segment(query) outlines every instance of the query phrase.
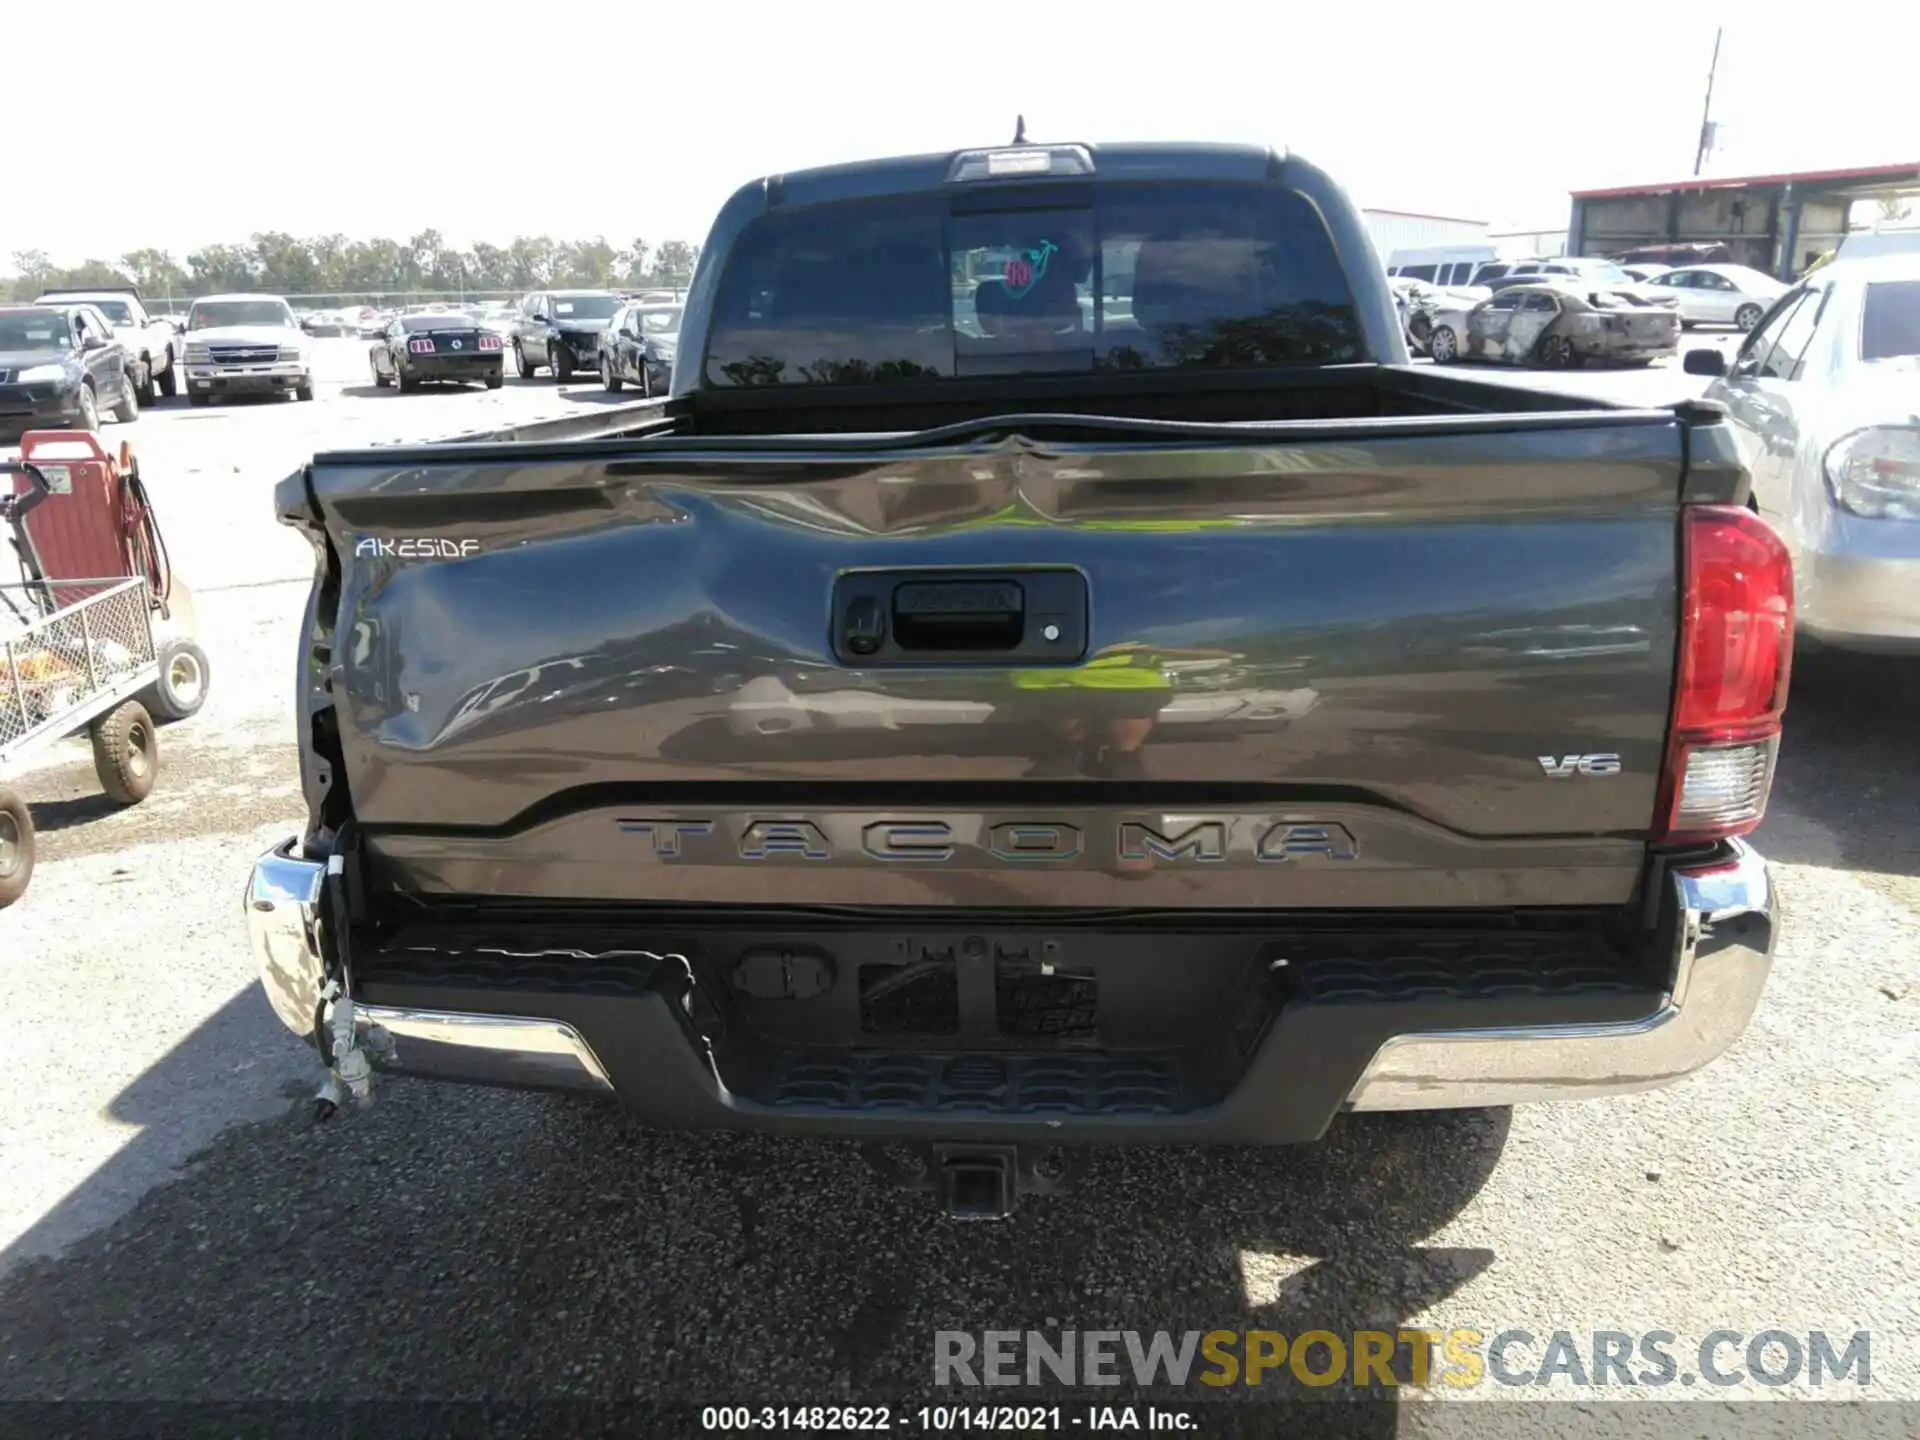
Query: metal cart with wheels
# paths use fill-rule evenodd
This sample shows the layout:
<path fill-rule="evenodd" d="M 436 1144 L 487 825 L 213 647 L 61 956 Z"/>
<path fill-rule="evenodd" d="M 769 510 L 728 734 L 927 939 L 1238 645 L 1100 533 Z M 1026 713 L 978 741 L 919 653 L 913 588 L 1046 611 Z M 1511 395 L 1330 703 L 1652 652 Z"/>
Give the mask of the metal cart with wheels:
<path fill-rule="evenodd" d="M 19 795 L 4 784 L 4 776 L 25 754 L 84 729 L 91 739 L 95 771 L 110 799 L 129 806 L 146 798 L 158 775 L 159 753 L 153 718 L 136 697 L 160 678 L 149 583 L 142 575 L 52 581 L 31 573 L 20 583 L 0 584 L 0 909 L 24 895 L 34 867 L 35 841 L 31 816 Z M 47 478 L 32 464 L 0 461 L 0 472 L 26 473 L 31 484 L 21 496 L 0 496 L 0 520 L 12 526 L 47 493 Z"/>

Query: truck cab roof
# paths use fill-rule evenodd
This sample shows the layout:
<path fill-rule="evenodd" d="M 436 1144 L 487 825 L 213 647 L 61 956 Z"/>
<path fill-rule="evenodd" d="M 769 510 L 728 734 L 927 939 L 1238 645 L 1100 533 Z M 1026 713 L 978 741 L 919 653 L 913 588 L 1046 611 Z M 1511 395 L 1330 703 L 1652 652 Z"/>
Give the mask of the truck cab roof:
<path fill-rule="evenodd" d="M 84 299 L 99 296 L 108 297 L 140 299 L 139 293 L 135 287 L 98 286 L 94 287 L 66 287 L 42 289 L 41 299 L 57 298 L 66 299 Z"/>
<path fill-rule="evenodd" d="M 764 194 L 769 204 L 805 205 L 943 189 L 950 184 L 1049 180 L 1076 176 L 1114 181 L 1168 180 L 1250 182 L 1274 178 L 1289 156 L 1266 145 L 1221 143 L 1027 144 L 862 160 L 770 175 L 744 185 L 736 195 Z M 979 173 L 962 175 L 965 164 L 978 159 Z M 1074 156 L 1090 168 L 1075 171 Z"/>

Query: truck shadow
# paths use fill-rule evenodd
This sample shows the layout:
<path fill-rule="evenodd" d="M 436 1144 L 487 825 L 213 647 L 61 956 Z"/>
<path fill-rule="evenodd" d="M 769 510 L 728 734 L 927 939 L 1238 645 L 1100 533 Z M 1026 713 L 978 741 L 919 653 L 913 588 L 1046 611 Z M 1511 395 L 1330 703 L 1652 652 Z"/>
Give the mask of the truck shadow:
<path fill-rule="evenodd" d="M 407 394 L 404 398 L 412 400 L 435 395 L 449 396 L 484 392 L 485 387 L 478 382 L 430 382 Z M 401 397 L 400 392 L 390 386 L 382 387 L 366 382 L 342 387 L 338 393 L 343 397 L 358 398 Z"/>
<path fill-rule="evenodd" d="M 1435 1308 L 1494 1262 L 1490 1250 L 1421 1243 L 1465 1208 L 1493 1170 L 1508 1132 L 1506 1111 L 1345 1119 L 1317 1145 L 1270 1151 L 1178 1148 L 1097 1152 L 1072 1190 L 1027 1200 L 1002 1224 L 957 1224 L 873 1174 L 852 1144 L 646 1132 L 610 1103 L 383 1080 L 374 1105 L 316 1126 L 303 1101 L 318 1075 L 250 986 L 117 1097 L 109 1114 L 139 1134 L 0 1258 L 0 1340 L 11 1398 L 196 1399 L 391 1397 L 806 1402 L 1123 1404 L 1141 1398 L 1222 1403 L 1310 1393 L 1277 1371 L 1260 1391 L 1199 1385 L 1200 1357 L 1184 1390 L 1137 1389 L 1122 1347 L 1118 1388 L 954 1390 L 933 1387 L 935 1332 L 1107 1330 L 1335 1332 L 1396 1329 Z M 193 1096 L 274 1108 L 273 1116 L 207 1135 Z M 1396 1406 L 1344 1405 L 1342 1434 L 1396 1434 Z M 172 1182 L 149 1188 L 192 1150 L 198 1151 Z M 76 1241 L 88 1219 L 120 1216 Z M 33 1257 L 71 1240 L 60 1260 Z"/>
<path fill-rule="evenodd" d="M 569 388 L 558 391 L 559 397 L 567 402 L 593 406 L 597 405 L 612 406 L 631 404 L 645 400 L 636 387 L 624 387 L 620 392 L 610 392 L 604 389 L 596 378 L 585 381 L 569 382 Z M 580 388 L 590 383 L 593 388 Z"/>
<path fill-rule="evenodd" d="M 1920 757 L 1912 741 L 1920 721 L 1920 658 L 1855 654 L 1803 646 L 1797 653 L 1770 817 L 1755 837 L 1759 848 L 1771 859 L 1895 876 L 1920 876 L 1920 814 L 1911 803 L 1920 775 Z"/>

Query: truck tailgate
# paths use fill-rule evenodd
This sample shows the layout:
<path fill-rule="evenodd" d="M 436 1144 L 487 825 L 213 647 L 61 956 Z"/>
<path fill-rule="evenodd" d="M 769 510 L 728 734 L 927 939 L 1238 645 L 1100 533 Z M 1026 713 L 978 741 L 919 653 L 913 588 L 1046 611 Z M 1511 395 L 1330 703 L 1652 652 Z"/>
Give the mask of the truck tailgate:
<path fill-rule="evenodd" d="M 1677 534 L 1686 435 L 1671 413 L 1622 413 L 1226 428 L 1091 444 L 672 440 L 565 447 L 459 447 L 319 457 L 308 481 L 339 563 L 314 620 L 330 670 L 341 764 L 371 871 L 381 885 L 426 894 L 747 905 L 1096 907 L 1476 907 L 1625 904 L 1639 885 L 1662 765 L 1675 663 Z M 849 651 L 847 603 L 869 572 L 890 648 L 864 664 Z M 1032 596 L 1024 612 L 988 613 L 995 593 Z M 1070 655 L 1028 654 L 1053 623 Z"/>

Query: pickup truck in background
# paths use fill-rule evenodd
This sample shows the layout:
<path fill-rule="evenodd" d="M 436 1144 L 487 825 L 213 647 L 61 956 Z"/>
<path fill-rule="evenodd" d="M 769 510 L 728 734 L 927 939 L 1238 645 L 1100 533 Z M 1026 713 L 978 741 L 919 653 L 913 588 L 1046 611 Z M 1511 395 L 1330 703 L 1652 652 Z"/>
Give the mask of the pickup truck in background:
<path fill-rule="evenodd" d="M 1775 923 L 1766 867 L 1742 839 L 1764 812 L 1788 685 L 1793 599 L 1786 551 L 1749 505 L 1749 482 L 1718 406 L 1628 409 L 1412 365 L 1361 215 L 1321 170 L 1263 147 L 1026 145 L 785 174 L 743 187 L 719 214 L 688 295 L 671 399 L 449 442 L 322 454 L 277 489 L 278 512 L 316 547 L 297 707 L 307 827 L 257 862 L 246 905 L 269 999 L 329 1065 L 320 1109 L 366 1092 L 374 1067 L 457 1080 L 617 1093 L 646 1123 L 859 1138 L 958 1215 L 996 1215 L 1072 1167 L 1077 1142 L 1307 1142 L 1346 1110 L 1426 1109 L 1615 1095 L 1667 1084 L 1707 1064 L 1743 1031 L 1768 975 Z"/>
<path fill-rule="evenodd" d="M 177 364 L 181 348 L 176 328 L 169 321 L 150 315 L 134 289 L 76 289 L 45 290 L 35 304 L 89 304 L 99 309 L 114 327 L 114 337 L 126 348 L 140 406 L 153 405 L 156 396 L 172 397 L 177 393 L 179 382 Z"/>
<path fill-rule="evenodd" d="M 300 328 L 286 299 L 277 296 L 241 293 L 198 298 L 191 305 L 184 335 L 187 391 L 190 405 L 200 407 L 234 395 L 293 395 L 298 401 L 312 401 L 314 393 L 308 338 Z"/>

